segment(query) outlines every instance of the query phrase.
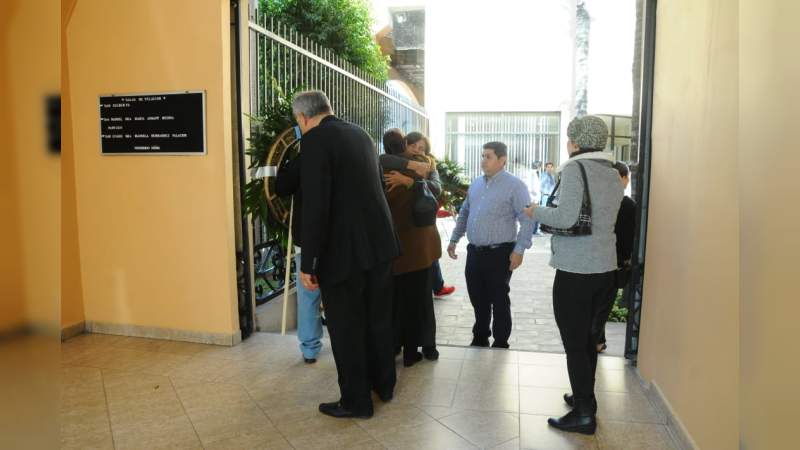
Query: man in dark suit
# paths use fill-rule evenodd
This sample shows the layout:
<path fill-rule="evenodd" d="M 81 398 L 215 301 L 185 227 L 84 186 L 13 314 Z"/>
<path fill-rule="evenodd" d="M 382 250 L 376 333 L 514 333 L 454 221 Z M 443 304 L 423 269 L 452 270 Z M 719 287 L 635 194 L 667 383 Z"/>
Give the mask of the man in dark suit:
<path fill-rule="evenodd" d="M 400 254 L 390 212 L 384 195 L 382 178 L 373 141 L 362 128 L 334 117 L 328 97 L 320 90 L 297 93 L 293 101 L 293 113 L 302 132 L 301 147 L 303 161 L 301 169 L 301 189 L 303 193 L 303 205 L 301 281 L 308 290 L 321 289 L 342 398 L 336 402 L 319 404 L 320 412 L 335 417 L 370 417 L 373 413 L 370 389 L 374 390 L 383 401 L 390 401 L 396 380 L 392 335 L 392 261 Z"/>
<path fill-rule="evenodd" d="M 616 245 L 618 268 L 615 274 L 616 288 L 610 293 L 610 297 L 598 312 L 597 317 L 593 320 L 592 331 L 596 337 L 598 354 L 602 352 L 607 348 L 605 332 L 605 326 L 616 300 L 618 289 L 625 289 L 631 277 L 631 262 L 635 232 L 636 210 L 636 202 L 628 196 L 624 196 L 618 213 L 615 225 Z M 630 169 L 625 163 L 618 161 L 614 165 L 620 176 L 623 189 L 627 189 L 630 182 Z"/>

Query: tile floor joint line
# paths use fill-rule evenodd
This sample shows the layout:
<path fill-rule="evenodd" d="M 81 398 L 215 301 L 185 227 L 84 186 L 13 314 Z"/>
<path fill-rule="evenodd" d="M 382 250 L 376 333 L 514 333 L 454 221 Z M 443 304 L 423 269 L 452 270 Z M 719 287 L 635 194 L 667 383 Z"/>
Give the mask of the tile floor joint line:
<path fill-rule="evenodd" d="M 518 434 L 517 438 L 519 438 L 520 442 L 520 448 L 522 442 L 521 438 L 522 434 L 522 422 L 521 424 L 522 416 L 522 407 L 521 403 L 522 391 L 522 384 L 521 364 L 519 361 L 519 356 L 518 354 L 517 371 L 517 383 L 518 381 L 517 390 L 517 399 L 518 405 L 517 412 Z"/>
<path fill-rule="evenodd" d="M 296 449 L 296 447 L 292 443 L 280 429 L 273 421 L 267 413 L 255 399 L 252 395 L 250 391 L 246 388 L 242 386 L 242 388 L 251 400 L 262 413 L 268 421 L 275 429 L 278 433 L 288 444 L 291 448 Z"/>
<path fill-rule="evenodd" d="M 115 436 L 114 438 L 113 427 L 112 422 L 110 418 L 110 409 L 108 401 L 108 397 L 105 384 L 105 379 L 103 369 L 98 369 L 100 373 L 101 379 L 101 383 L 103 388 L 104 398 L 106 408 L 106 414 L 108 421 L 109 426 L 109 430 L 111 434 L 112 441 L 112 445 L 116 450 Z"/>
<path fill-rule="evenodd" d="M 195 434 L 202 449 L 206 449 L 196 429 L 192 419 L 185 407 L 176 387 L 173 382 L 171 377 L 167 376 L 166 378 L 169 380 L 170 384 L 175 395 L 192 427 Z"/>
<path fill-rule="evenodd" d="M 481 449 L 482 447 L 459 433 L 455 430 L 451 428 L 444 423 L 439 420 L 440 419 L 435 419 L 438 423 L 447 429 L 452 432 L 457 436 L 464 440 L 468 443 L 472 445 L 476 448 Z"/>
<path fill-rule="evenodd" d="M 463 371 L 466 354 L 466 352 L 465 350 L 464 357 L 465 358 L 460 359 L 461 363 L 459 370 L 458 378 L 457 378 L 456 382 L 457 384 L 456 389 L 458 388 L 458 384 L 462 383 L 461 382 L 461 378 Z"/>
<path fill-rule="evenodd" d="M 517 436 L 497 444 L 490 448 L 495 448 L 500 447 L 516 439 L 520 439 L 520 449 L 521 447 L 521 429 L 519 429 L 518 434 Z"/>

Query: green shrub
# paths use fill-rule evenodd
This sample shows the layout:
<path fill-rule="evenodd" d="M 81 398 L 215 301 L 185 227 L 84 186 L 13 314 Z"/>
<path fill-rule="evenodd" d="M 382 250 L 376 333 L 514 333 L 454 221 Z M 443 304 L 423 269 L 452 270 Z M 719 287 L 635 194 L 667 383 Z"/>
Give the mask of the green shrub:
<path fill-rule="evenodd" d="M 245 152 L 250 158 L 248 169 L 254 169 L 265 165 L 270 148 L 282 132 L 295 125 L 295 120 L 292 114 L 291 102 L 295 93 L 304 88 L 300 87 L 293 91 L 285 92 L 272 79 L 272 88 L 275 93 L 275 103 L 267 106 L 262 116 L 250 116 L 252 126 L 248 147 Z M 280 223 L 269 210 L 264 188 L 265 178 L 252 178 L 244 187 L 244 199 L 243 208 L 246 213 L 258 218 L 266 225 L 268 239 L 278 239 L 285 249 L 288 238 L 288 231 L 285 224 Z"/>
<path fill-rule="evenodd" d="M 380 82 L 388 80 L 388 57 L 382 55 L 380 48 L 373 38 L 371 30 L 372 23 L 369 6 L 366 0 L 259 0 L 259 8 L 269 16 L 289 26 L 324 47 L 331 49 L 335 54 L 356 66 Z"/>
<path fill-rule="evenodd" d="M 623 290 L 618 290 L 613 307 L 608 320 L 610 322 L 626 322 L 628 314 L 628 309 L 622 306 L 623 294 Z"/>
<path fill-rule="evenodd" d="M 459 211 L 468 191 L 469 185 L 463 177 L 464 170 L 457 162 L 447 159 L 443 160 L 437 160 L 437 167 L 442 185 L 442 192 L 439 199 L 440 204 L 442 208 L 455 214 Z"/>

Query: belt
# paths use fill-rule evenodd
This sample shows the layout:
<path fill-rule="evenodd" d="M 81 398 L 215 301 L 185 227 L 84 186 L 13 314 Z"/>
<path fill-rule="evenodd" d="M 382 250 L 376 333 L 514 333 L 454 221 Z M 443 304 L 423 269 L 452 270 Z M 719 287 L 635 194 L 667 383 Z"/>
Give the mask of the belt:
<path fill-rule="evenodd" d="M 468 245 L 468 249 L 472 249 L 476 251 L 483 251 L 494 250 L 502 248 L 513 247 L 515 244 L 515 242 L 505 242 L 507 243 L 493 244 L 482 246 L 478 246 L 471 244 Z"/>

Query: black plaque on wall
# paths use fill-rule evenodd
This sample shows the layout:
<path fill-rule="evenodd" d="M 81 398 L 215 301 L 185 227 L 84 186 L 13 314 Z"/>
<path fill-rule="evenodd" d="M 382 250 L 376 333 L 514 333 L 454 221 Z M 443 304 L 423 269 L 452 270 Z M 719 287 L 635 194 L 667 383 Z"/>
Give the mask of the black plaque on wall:
<path fill-rule="evenodd" d="M 101 152 L 105 155 L 206 155 L 205 120 L 205 93 L 199 90 L 169 93 L 104 95 L 99 97 L 101 140 Z"/>

